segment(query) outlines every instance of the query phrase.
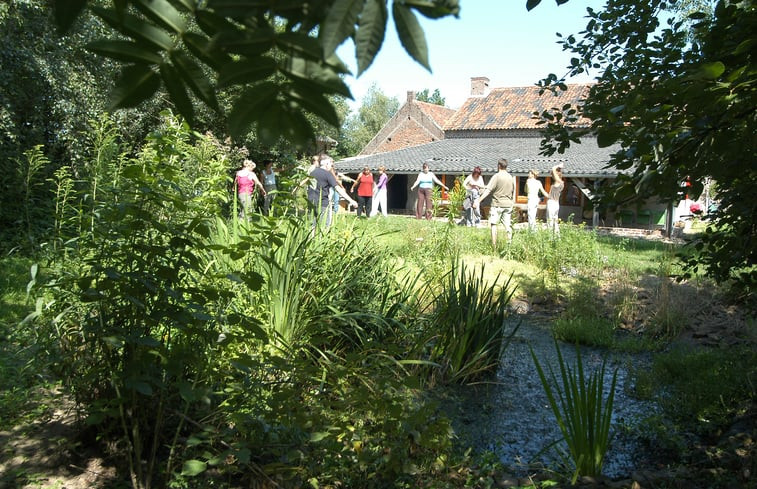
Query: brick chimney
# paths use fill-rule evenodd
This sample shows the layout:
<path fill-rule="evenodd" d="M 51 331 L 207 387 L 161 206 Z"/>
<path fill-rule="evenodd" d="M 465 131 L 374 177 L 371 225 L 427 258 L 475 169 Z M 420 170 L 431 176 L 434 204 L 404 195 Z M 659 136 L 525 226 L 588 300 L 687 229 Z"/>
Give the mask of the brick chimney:
<path fill-rule="evenodd" d="M 406 103 L 410 104 L 411 103 L 415 100 L 415 97 L 416 95 L 414 91 L 407 91 L 407 99 Z"/>
<path fill-rule="evenodd" d="M 489 78 L 485 77 L 471 77 L 471 96 L 484 96 L 488 94 L 489 82 Z"/>

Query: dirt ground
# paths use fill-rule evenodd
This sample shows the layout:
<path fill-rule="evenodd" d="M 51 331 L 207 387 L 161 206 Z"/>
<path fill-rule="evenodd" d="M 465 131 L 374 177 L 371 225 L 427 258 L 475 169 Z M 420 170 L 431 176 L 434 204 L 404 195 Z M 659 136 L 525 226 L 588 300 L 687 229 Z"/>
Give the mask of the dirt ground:
<path fill-rule="evenodd" d="M 94 448 L 81 441 L 81 434 L 73 402 L 58 392 L 48 392 L 56 407 L 51 409 L 48 416 L 32 424 L 18 426 L 9 431 L 0 431 L 0 489 L 81 489 L 114 488 L 117 473 L 114 463 L 108 463 Z"/>

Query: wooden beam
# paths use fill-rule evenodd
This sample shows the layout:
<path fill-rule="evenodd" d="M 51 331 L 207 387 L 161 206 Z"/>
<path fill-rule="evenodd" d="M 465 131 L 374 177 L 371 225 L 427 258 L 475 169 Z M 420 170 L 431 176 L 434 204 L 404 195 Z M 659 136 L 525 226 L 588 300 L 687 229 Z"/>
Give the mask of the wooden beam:
<path fill-rule="evenodd" d="M 581 191 L 589 200 L 593 200 L 593 194 L 591 190 L 585 186 L 583 182 L 579 179 L 571 179 L 572 181 Z"/>

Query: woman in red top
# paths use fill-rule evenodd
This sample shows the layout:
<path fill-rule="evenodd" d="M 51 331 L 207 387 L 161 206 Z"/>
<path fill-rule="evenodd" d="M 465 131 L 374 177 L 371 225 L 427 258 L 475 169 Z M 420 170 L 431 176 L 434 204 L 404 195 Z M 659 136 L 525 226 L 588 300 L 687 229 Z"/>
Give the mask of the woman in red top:
<path fill-rule="evenodd" d="M 369 217 L 372 207 L 372 200 L 374 189 L 374 179 L 369 167 L 366 166 L 353 183 L 352 190 L 354 193 L 356 186 L 358 196 L 357 200 L 358 204 L 357 209 L 357 215 L 359 218 L 364 211 L 365 217 Z"/>

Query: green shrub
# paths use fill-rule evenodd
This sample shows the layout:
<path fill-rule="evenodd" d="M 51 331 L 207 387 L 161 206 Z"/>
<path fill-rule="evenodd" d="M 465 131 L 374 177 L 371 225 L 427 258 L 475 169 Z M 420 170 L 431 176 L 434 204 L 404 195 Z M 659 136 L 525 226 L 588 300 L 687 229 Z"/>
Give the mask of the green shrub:
<path fill-rule="evenodd" d="M 668 352 L 656 354 L 650 370 L 639 371 L 635 373 L 638 394 L 659 399 L 666 415 L 680 425 L 690 426 L 700 431 L 711 432 L 716 430 L 733 415 L 754 399 L 757 394 L 757 353 L 752 349 L 745 347 L 722 350 L 716 349 L 696 349 L 679 347 Z"/>
<path fill-rule="evenodd" d="M 552 332 L 555 339 L 561 341 L 568 343 L 590 346 L 610 348 L 614 346 L 615 342 L 614 333 L 614 325 L 606 319 L 598 318 L 577 317 L 575 318 L 559 318 L 554 321 Z"/>
<path fill-rule="evenodd" d="M 118 439 L 124 448 L 134 488 L 149 487 L 154 477 L 173 473 L 177 440 L 185 433 L 187 416 L 206 409 L 212 389 L 211 364 L 220 347 L 219 335 L 235 319 L 219 306 L 230 300 L 232 287 L 222 287 L 205 273 L 204 252 L 213 218 L 221 213 L 226 176 L 223 158 L 217 157 L 208 162 L 200 181 L 188 180 L 184 155 L 190 134 L 187 126 L 168 121 L 163 131 L 154 133 L 142 154 L 124 168 L 119 187 L 107 193 L 113 197 L 99 203 L 89 231 L 84 231 L 68 254 L 54 256 L 42 297 L 48 304 L 39 310 L 34 326 L 39 344 L 46 347 L 51 365 L 104 438 Z M 262 330 L 248 328 L 248 336 L 264 337 Z"/>
<path fill-rule="evenodd" d="M 592 274 L 603 266 L 602 258 L 596 234 L 592 231 L 586 230 L 582 225 L 562 224 L 560 237 L 556 238 L 550 230 L 538 230 L 534 232 L 523 232 L 515 233 L 511 244 L 506 251 L 507 258 L 532 264 L 545 271 L 553 286 L 559 286 L 565 280 L 565 276 L 575 276 L 588 273 Z"/>

